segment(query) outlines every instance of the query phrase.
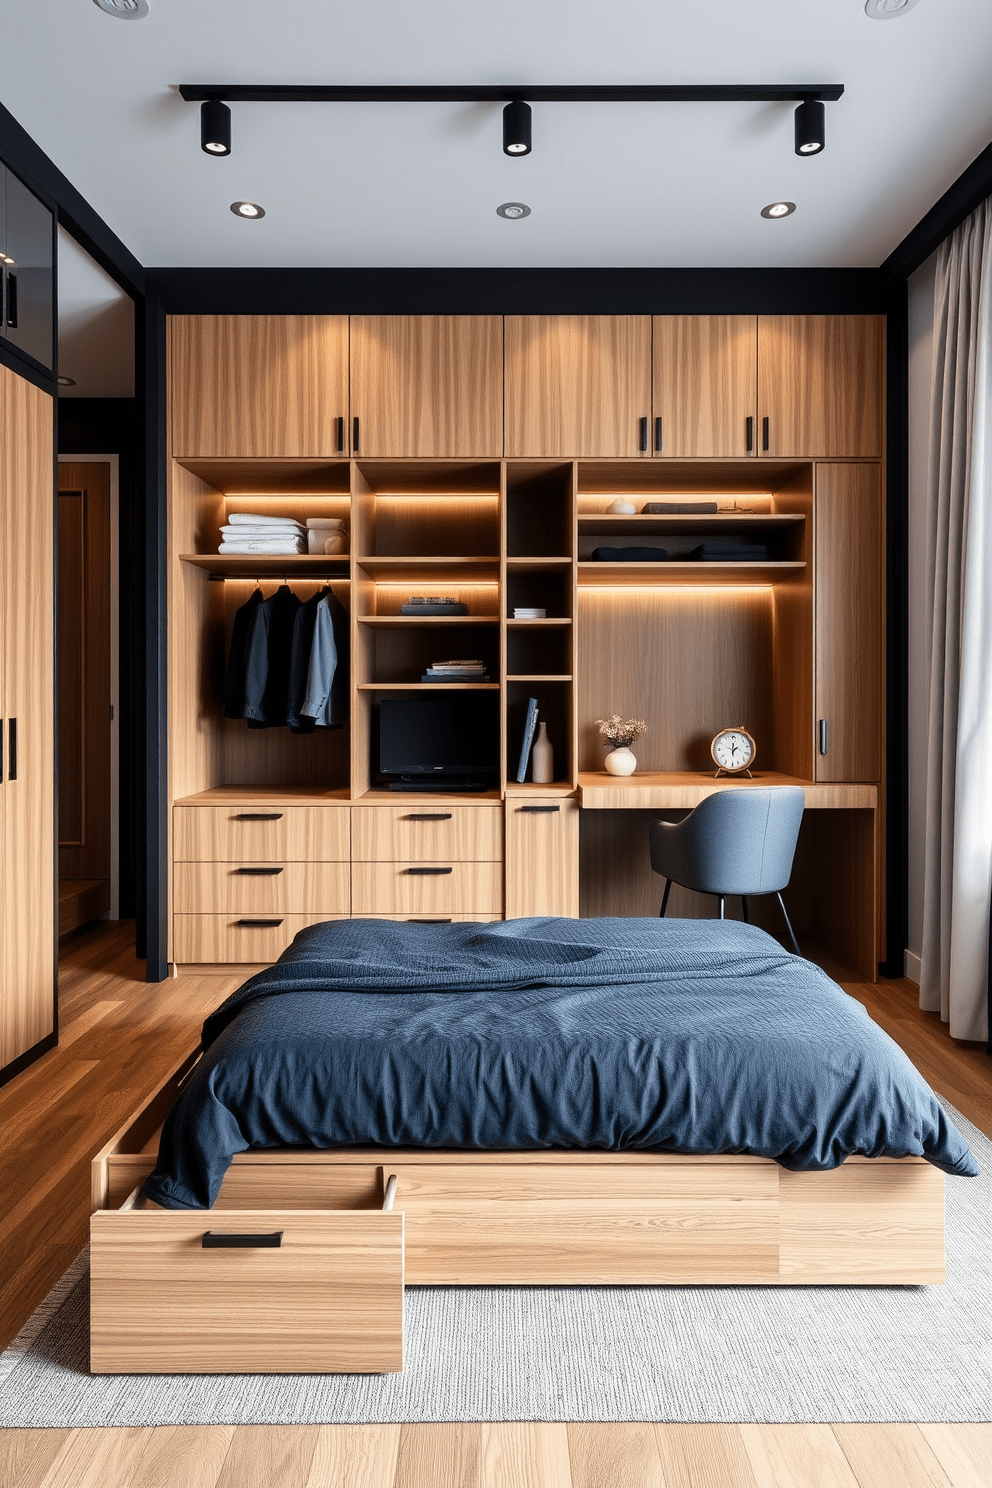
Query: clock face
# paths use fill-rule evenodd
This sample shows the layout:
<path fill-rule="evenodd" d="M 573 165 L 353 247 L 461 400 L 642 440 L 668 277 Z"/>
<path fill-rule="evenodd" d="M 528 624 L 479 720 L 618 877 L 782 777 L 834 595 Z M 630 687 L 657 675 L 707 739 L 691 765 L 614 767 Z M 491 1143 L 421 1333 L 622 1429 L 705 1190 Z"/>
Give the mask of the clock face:
<path fill-rule="evenodd" d="M 716 764 L 726 771 L 740 771 L 749 767 L 755 756 L 755 744 L 751 736 L 742 729 L 727 729 L 717 735 L 713 741 L 711 751 Z"/>

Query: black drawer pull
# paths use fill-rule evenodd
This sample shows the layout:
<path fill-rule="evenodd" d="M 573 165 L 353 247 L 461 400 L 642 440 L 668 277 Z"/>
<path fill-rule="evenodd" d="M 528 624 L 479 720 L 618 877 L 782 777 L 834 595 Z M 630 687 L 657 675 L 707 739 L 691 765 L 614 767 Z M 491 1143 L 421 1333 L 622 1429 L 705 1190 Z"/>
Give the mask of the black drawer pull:
<path fill-rule="evenodd" d="M 283 812 L 255 813 L 246 812 L 236 814 L 233 819 L 240 821 L 272 821 L 282 819 Z"/>
<path fill-rule="evenodd" d="M 449 924 L 453 922 L 450 917 L 446 918 L 436 917 L 434 918 L 411 918 L 408 922 L 427 925 L 436 924 Z"/>
<path fill-rule="evenodd" d="M 274 1232 L 244 1233 L 203 1232 L 201 1242 L 201 1248 L 281 1248 L 283 1230 Z"/>
<path fill-rule="evenodd" d="M 353 437 L 352 444 L 353 448 L 352 452 L 356 455 L 359 451 L 360 443 L 360 425 L 358 416 L 354 416 L 353 421 Z"/>
<path fill-rule="evenodd" d="M 521 812 L 534 814 L 541 813 L 556 813 L 560 812 L 560 805 L 554 804 L 552 805 L 525 805 L 519 808 Z"/>
<path fill-rule="evenodd" d="M 663 418 L 659 416 L 655 418 L 655 452 L 662 453 L 663 445 Z"/>
<path fill-rule="evenodd" d="M 770 435 L 769 418 L 765 416 L 762 420 L 762 448 L 764 452 L 769 451 L 770 443 Z"/>
<path fill-rule="evenodd" d="M 646 417 L 642 417 L 639 421 L 639 448 L 642 452 L 646 452 L 648 448 L 648 421 Z"/>
<path fill-rule="evenodd" d="M 425 812 L 421 813 L 409 813 L 405 819 L 412 821 L 439 821 L 452 819 L 452 813 L 436 812 Z"/>
<path fill-rule="evenodd" d="M 344 451 L 344 418 L 339 416 L 335 421 L 336 425 L 336 444 L 338 453 Z"/>
<path fill-rule="evenodd" d="M 263 919 L 241 918 L 236 921 L 236 925 L 240 927 L 257 928 L 275 928 L 281 926 L 283 919 L 281 918 L 267 918 Z"/>
<path fill-rule="evenodd" d="M 410 875 L 427 875 L 431 876 L 450 875 L 454 870 L 451 866 L 418 866 L 416 867 L 410 867 L 405 871 Z"/>
<path fill-rule="evenodd" d="M 17 747 L 17 718 L 10 718 L 8 722 L 8 780 L 13 781 L 17 779 L 18 764 Z"/>
<path fill-rule="evenodd" d="M 753 453 L 754 429 L 754 423 L 753 416 L 747 416 L 746 421 L 746 449 L 747 453 Z"/>
<path fill-rule="evenodd" d="M 235 870 L 236 874 L 244 876 L 275 876 L 281 874 L 284 870 L 282 866 L 265 867 L 256 867 L 242 866 Z"/>

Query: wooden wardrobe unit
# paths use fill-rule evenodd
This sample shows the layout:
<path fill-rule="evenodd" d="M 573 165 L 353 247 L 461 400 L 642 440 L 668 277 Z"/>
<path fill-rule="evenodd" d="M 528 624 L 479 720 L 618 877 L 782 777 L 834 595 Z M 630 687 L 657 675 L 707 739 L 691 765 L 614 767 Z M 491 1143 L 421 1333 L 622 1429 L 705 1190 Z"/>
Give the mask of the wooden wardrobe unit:
<path fill-rule="evenodd" d="M 170 324 L 171 429 L 169 599 L 169 719 L 173 849 L 172 960 L 181 965 L 258 964 L 273 960 L 305 923 L 356 913 L 429 920 L 547 914 L 656 914 L 661 891 L 648 862 L 646 821 L 715 789 L 707 745 L 718 728 L 744 722 L 757 737 L 761 779 L 803 783 L 808 805 L 789 900 L 803 942 L 872 977 L 881 951 L 883 692 L 883 319 L 878 317 L 258 317 L 175 317 Z M 351 723 L 343 732 L 250 731 L 220 714 L 231 619 L 257 582 L 268 588 L 286 578 L 302 598 L 328 580 L 351 613 Z M 486 659 L 502 762 L 498 787 L 480 797 L 399 796 L 376 786 L 372 760 L 379 700 L 420 691 L 424 665 L 454 655 Z M 218 557 L 218 527 L 231 510 L 350 518 L 348 559 Z M 613 711 L 648 718 L 636 775 L 626 783 L 605 776 L 595 720 Z M 536 695 L 556 751 L 553 785 L 517 784 L 514 777 L 528 697 Z M 687 554 L 703 538 L 731 534 L 767 545 L 763 563 L 699 563 Z M 404 618 L 399 605 L 410 595 L 442 593 L 466 603 L 465 617 Z M 594 548 L 644 542 L 669 549 L 667 563 L 599 563 Z M 714 516 L 640 513 L 647 500 L 716 499 Z M 673 913 L 709 913 L 711 908 L 677 890 Z M 606 512 L 616 494 L 635 501 L 633 517 Z M 515 606 L 545 606 L 541 621 L 514 620 Z"/>
<path fill-rule="evenodd" d="M 54 691 L 54 567 L 53 398 L 0 363 L 0 739 L 0 1080 L 17 1071 L 20 1061 L 52 1038 L 55 1026 Z"/>

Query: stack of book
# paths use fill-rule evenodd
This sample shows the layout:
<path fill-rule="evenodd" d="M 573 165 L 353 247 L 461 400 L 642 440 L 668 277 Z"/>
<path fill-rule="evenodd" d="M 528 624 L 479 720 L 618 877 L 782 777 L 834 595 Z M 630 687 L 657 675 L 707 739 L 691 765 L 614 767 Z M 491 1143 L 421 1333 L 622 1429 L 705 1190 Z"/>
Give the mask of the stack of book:
<path fill-rule="evenodd" d="M 433 662 L 422 676 L 422 682 L 473 683 L 483 683 L 489 680 L 484 663 L 480 660 L 450 660 Z"/>

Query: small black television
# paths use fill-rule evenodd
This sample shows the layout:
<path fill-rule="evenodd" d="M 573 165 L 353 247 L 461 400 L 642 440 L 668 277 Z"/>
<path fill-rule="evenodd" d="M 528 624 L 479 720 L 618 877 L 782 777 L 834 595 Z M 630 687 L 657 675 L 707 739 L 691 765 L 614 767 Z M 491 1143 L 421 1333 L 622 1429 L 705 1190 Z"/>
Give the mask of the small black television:
<path fill-rule="evenodd" d="M 385 698 L 379 702 L 379 771 L 393 789 L 484 789 L 497 780 L 499 763 L 499 732 L 498 693 L 474 696 L 464 694 Z"/>

